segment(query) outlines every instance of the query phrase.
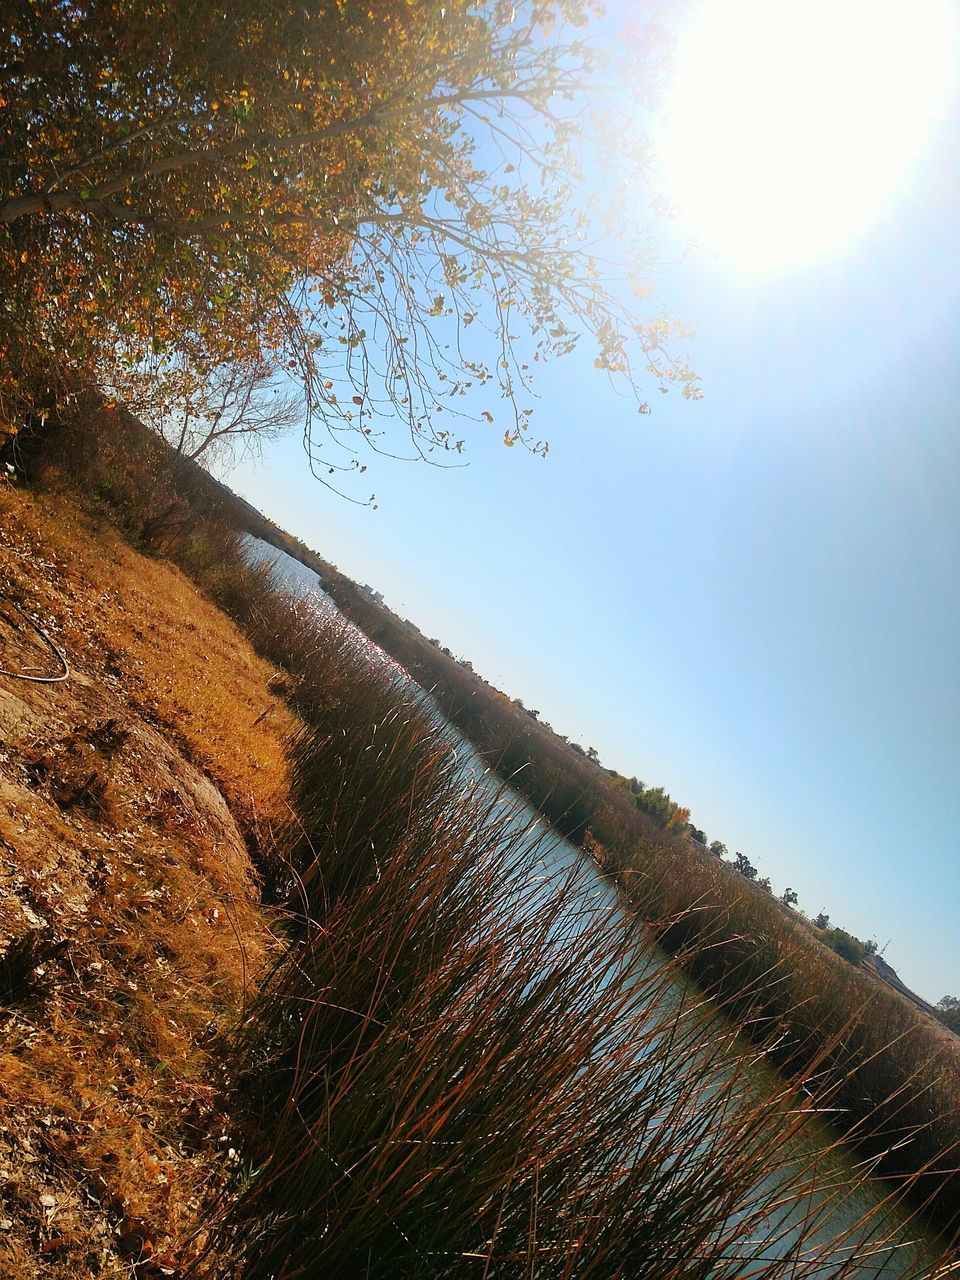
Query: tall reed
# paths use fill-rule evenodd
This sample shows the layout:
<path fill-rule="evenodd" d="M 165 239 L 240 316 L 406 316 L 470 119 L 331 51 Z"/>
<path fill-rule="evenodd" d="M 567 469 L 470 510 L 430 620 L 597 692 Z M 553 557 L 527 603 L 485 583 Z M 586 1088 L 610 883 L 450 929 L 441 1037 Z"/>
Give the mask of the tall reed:
<path fill-rule="evenodd" d="M 207 1266 L 212 1273 L 256 1280 L 302 1277 L 741 1277 L 861 1276 L 867 1229 L 858 1210 L 833 1239 L 822 1238 L 831 1210 L 854 1193 L 856 1179 L 839 1178 L 824 1153 L 779 1155 L 808 1124 L 809 1110 L 786 1085 L 758 1090 L 751 1057 L 728 1023 L 695 995 L 678 995 L 673 972 L 638 955 L 638 931 L 602 893 L 602 881 L 556 871 L 546 847 L 484 778 L 471 784 L 430 709 L 368 669 L 324 706 L 318 697 L 309 726 L 294 745 L 296 822 L 289 841 L 287 946 L 229 1045 L 228 1060 L 239 1070 L 235 1104 L 241 1177 L 212 1219 Z M 874 1211 L 880 1239 L 889 1202 Z"/>
<path fill-rule="evenodd" d="M 772 1054 L 782 1069 L 797 1076 L 818 1045 L 833 1046 L 822 1072 L 831 1083 L 836 1124 L 869 1159 L 878 1158 L 883 1173 L 909 1182 L 916 1206 L 933 1213 L 943 1231 L 960 1233 L 960 1045 L 899 994 L 829 950 L 790 910 L 724 863 L 665 833 L 598 767 L 509 700 L 313 554 L 306 553 L 338 604 L 425 687 L 491 766 L 508 779 L 563 833 L 582 842 L 617 881 L 626 901 L 644 917 L 660 921 L 662 945 L 682 958 L 687 971 L 755 1036 L 764 1037 L 774 1025 L 784 1029 Z"/>

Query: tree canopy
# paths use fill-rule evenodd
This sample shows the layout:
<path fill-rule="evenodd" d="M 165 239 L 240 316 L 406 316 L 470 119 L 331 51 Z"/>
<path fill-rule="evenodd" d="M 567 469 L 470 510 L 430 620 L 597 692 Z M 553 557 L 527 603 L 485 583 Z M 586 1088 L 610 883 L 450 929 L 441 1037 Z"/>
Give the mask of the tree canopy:
<path fill-rule="evenodd" d="M 738 851 L 735 854 L 735 866 L 737 871 L 746 878 L 750 880 L 756 880 L 758 872 L 756 868 L 747 856 Z"/>
<path fill-rule="evenodd" d="M 960 998 L 947 995 L 941 998 L 935 1007 L 936 1015 L 942 1023 L 960 1036 Z"/>
<path fill-rule="evenodd" d="M 609 156 L 635 170 L 643 156 L 622 145 L 623 120 L 597 125 L 599 63 L 583 30 L 595 12 L 590 0 L 517 0 L 517 4 L 383 0 L 374 7 L 343 0 L 231 0 L 230 5 L 164 0 L 143 7 L 124 0 L 18 0 L 0 14 L 0 356 L 0 414 L 9 424 L 48 407 L 70 382 L 110 383 L 128 397 L 159 386 L 162 396 L 194 394 L 224 364 L 294 376 L 303 387 L 309 457 L 320 478 L 365 464 L 331 449 L 331 442 L 396 449 L 387 424 L 399 414 L 414 454 L 461 450 L 465 395 L 485 386 L 505 402 L 480 412 L 509 443 L 545 450 L 531 429 L 528 387 L 533 366 L 589 338 L 599 368 L 624 377 L 641 402 L 640 385 L 677 383 L 688 397 L 698 394 L 694 374 L 667 351 L 668 321 L 637 316 L 647 251 L 635 210 L 605 193 L 604 220 L 590 210 L 589 188 L 602 169 L 597 140 L 617 138 Z M 653 81 L 662 38 L 653 28 L 637 35 L 632 51 L 639 85 Z M 631 294 L 611 256 L 638 272 Z"/>

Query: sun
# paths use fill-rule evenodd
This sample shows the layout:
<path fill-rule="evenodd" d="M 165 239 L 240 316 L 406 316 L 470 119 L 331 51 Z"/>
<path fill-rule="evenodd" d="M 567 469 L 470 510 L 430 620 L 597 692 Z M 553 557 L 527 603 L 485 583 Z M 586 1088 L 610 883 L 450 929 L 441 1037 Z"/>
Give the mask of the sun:
<path fill-rule="evenodd" d="M 908 179 L 910 168 L 948 102 L 957 74 L 957 27 L 953 0 L 703 0 L 678 38 L 674 72 L 667 93 L 661 142 L 661 172 L 668 196 L 697 240 L 739 268 L 768 273 L 803 265 L 827 255 L 856 235 Z"/>

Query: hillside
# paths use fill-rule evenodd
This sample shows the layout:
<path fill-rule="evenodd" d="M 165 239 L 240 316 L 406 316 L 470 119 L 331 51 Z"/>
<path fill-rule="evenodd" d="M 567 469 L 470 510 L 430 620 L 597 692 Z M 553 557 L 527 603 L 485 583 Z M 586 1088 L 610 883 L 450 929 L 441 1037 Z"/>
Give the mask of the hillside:
<path fill-rule="evenodd" d="M 34 618 L 69 657 L 69 679 L 45 685 L 0 675 L 0 1139 L 0 1273 L 5 1279 L 168 1276 L 185 1258 L 199 1198 L 222 1171 L 225 1153 L 217 1144 L 220 1079 L 215 1047 L 218 1027 L 234 1020 L 271 947 L 269 920 L 260 906 L 250 851 L 281 812 L 288 784 L 284 740 L 294 717 L 267 688 L 274 671 L 254 655 L 235 627 L 171 565 L 138 555 L 109 527 L 85 514 L 65 494 L 46 499 L 0 486 L 0 666 L 7 672 L 57 671 L 23 619 Z"/>

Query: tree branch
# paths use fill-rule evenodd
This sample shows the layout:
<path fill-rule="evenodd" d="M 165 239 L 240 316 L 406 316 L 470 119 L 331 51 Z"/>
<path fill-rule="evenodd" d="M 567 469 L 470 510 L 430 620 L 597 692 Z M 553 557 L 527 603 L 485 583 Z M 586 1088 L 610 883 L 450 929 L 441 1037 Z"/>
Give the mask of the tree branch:
<path fill-rule="evenodd" d="M 522 90 L 491 89 L 438 95 L 390 109 L 374 108 L 353 119 L 343 119 L 318 128 L 286 136 L 270 133 L 244 137 L 231 142 L 192 151 L 182 151 L 159 159 L 136 170 L 129 170 L 92 188 L 84 195 L 78 192 L 60 192 L 51 187 L 42 192 L 10 198 L 0 204 L 0 225 L 9 225 L 24 217 L 38 213 L 59 213 L 79 209 L 94 209 L 121 192 L 150 178 L 195 167 L 208 165 L 213 167 L 233 157 L 254 152 L 284 153 L 336 139 L 367 128 L 376 127 L 414 115 L 424 115 L 434 110 L 477 102 L 516 100 L 530 104 L 532 95 Z"/>

